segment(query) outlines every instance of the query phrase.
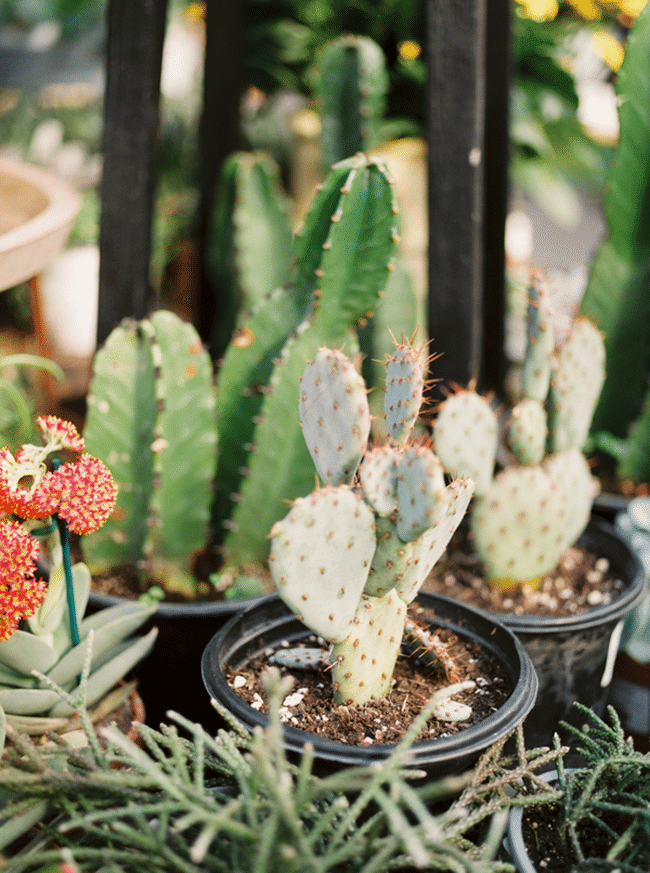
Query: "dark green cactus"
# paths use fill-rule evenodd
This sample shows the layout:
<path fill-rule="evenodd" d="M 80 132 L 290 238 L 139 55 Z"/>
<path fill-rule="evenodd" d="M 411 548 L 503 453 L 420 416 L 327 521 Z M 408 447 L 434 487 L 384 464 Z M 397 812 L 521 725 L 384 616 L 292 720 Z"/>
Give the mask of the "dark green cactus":
<path fill-rule="evenodd" d="M 189 569 L 192 555 L 207 545 L 217 442 L 212 363 L 194 328 L 169 312 L 159 311 L 143 322 L 126 321 L 113 331 L 95 357 L 84 436 L 88 451 L 107 463 L 119 488 L 116 509 L 104 527 L 84 538 L 83 547 L 88 564 L 95 570 L 121 564 L 132 564 L 170 589 L 195 585 Z"/>
<path fill-rule="evenodd" d="M 645 7 L 630 33 L 624 60 L 616 80 L 619 109 L 619 140 L 615 153 L 604 203 L 609 235 L 596 254 L 581 305 L 581 312 L 594 321 L 605 334 L 607 361 L 607 375 L 592 424 L 593 447 L 611 455 L 619 478 L 641 482 L 650 480 L 650 323 L 650 113 L 650 7 Z"/>
<path fill-rule="evenodd" d="M 299 411 L 305 440 L 323 484 L 306 497 L 295 500 L 287 516 L 273 526 L 269 565 L 281 597 L 311 629 L 332 643 L 332 678 L 338 703 L 363 703 L 388 691 L 404 633 L 408 607 L 464 515 L 474 486 L 464 478 L 446 486 L 441 464 L 429 448 L 410 439 L 421 405 L 424 376 L 418 353 L 409 344 L 398 344 L 387 362 L 384 401 L 385 426 L 390 444 L 369 450 L 370 413 L 364 383 L 347 357 L 339 351 L 321 347 L 307 366 L 300 381 Z"/>
<path fill-rule="evenodd" d="M 507 446 L 514 462 L 495 474 L 498 439 L 497 415 L 488 399 L 471 390 L 459 390 L 440 405 L 434 427 L 435 447 L 447 471 L 473 477 L 476 485 L 471 521 L 475 547 L 490 582 L 506 589 L 523 582 L 535 586 L 556 566 L 563 551 L 574 542 L 586 527 L 597 485 L 582 450 L 604 375 L 604 343 L 599 330 L 584 317 L 576 320 L 563 346 L 555 351 L 547 294 L 542 282 L 536 282 L 530 290 L 528 309 L 528 341 L 523 373 L 524 398 L 512 411 L 506 430 Z"/>
<path fill-rule="evenodd" d="M 209 224 L 205 250 L 206 271 L 218 295 L 218 317 L 211 340 L 212 357 L 221 356 L 238 321 L 270 292 L 288 281 L 293 251 L 293 237 L 290 202 L 282 190 L 279 167 L 268 153 L 236 151 L 227 157 L 222 168 L 216 200 Z"/>
<path fill-rule="evenodd" d="M 334 39 L 327 44 L 319 58 L 317 95 L 321 119 L 321 142 L 323 162 L 326 167 L 362 151 L 367 151 L 379 143 L 379 125 L 383 121 L 388 87 L 388 75 L 383 52 L 380 46 L 367 36 L 344 35 Z"/>
<path fill-rule="evenodd" d="M 219 426 L 220 454 L 217 484 L 216 519 L 229 528 L 224 545 L 227 564 L 264 563 L 268 556 L 268 533 L 274 523 L 286 513 L 286 501 L 309 492 L 313 485 L 313 471 L 300 429 L 297 401 L 297 386 L 305 364 L 323 344 L 345 348 L 354 355 L 357 345 L 355 326 L 371 314 L 388 279 L 397 240 L 397 208 L 384 165 L 359 154 L 334 166 L 316 197 L 295 245 L 295 278 L 287 290 L 278 292 L 243 323 L 230 345 L 219 374 Z"/>

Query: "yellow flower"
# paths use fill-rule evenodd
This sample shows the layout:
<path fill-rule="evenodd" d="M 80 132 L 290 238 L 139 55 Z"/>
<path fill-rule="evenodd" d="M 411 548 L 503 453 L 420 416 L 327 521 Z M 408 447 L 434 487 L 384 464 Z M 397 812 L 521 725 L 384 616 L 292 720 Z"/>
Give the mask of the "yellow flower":
<path fill-rule="evenodd" d="M 624 46 L 608 31 L 601 30 L 594 33 L 594 39 L 596 50 L 600 56 L 611 69 L 615 71 L 619 69 L 623 60 L 624 54 Z"/>
<path fill-rule="evenodd" d="M 421 45 L 412 40 L 405 40 L 399 44 L 399 53 L 402 59 L 409 61 L 415 60 L 421 54 Z"/>
<path fill-rule="evenodd" d="M 648 0 L 618 0 L 617 6 L 623 14 L 635 19 L 639 16 L 646 4 Z"/>
<path fill-rule="evenodd" d="M 551 20 L 555 18 L 559 10 L 559 6 L 557 0 L 517 0 L 524 8 L 526 15 L 530 18 L 536 21 L 540 21 Z"/>
<path fill-rule="evenodd" d="M 567 0 L 568 3 L 583 17 L 589 20 L 599 20 L 601 17 L 601 11 L 600 9 L 594 0 Z"/>

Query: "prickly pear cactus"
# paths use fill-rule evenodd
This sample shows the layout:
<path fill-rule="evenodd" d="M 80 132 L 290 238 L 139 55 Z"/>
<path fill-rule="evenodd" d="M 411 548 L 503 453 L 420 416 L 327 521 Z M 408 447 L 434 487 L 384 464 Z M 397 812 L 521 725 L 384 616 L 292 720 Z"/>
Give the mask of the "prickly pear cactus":
<path fill-rule="evenodd" d="M 528 310 L 528 339 L 523 381 L 524 397 L 512 412 L 505 429 L 506 441 L 514 462 L 494 475 L 499 433 L 497 415 L 488 400 L 467 389 L 453 394 L 441 405 L 433 430 L 436 449 L 445 469 L 459 475 L 472 475 L 478 481 L 470 520 L 475 546 L 490 582 L 505 589 L 524 583 L 534 586 L 540 584 L 544 575 L 556 566 L 564 550 L 576 541 L 589 520 L 596 482 L 581 451 L 604 377 L 604 345 L 599 331 L 585 319 L 577 319 L 564 345 L 555 352 L 550 324 L 550 309 L 546 288 L 538 280 L 531 289 Z"/>
<path fill-rule="evenodd" d="M 371 39 L 364 36 L 344 35 L 334 39 L 326 45 L 319 59 L 317 97 L 319 104 L 322 128 L 321 141 L 324 165 L 328 167 L 361 151 L 365 151 L 377 145 L 379 127 L 384 115 L 388 85 L 388 75 L 382 48 Z"/>
<path fill-rule="evenodd" d="M 298 498 L 285 518 L 273 525 L 269 565 L 281 597 L 309 627 L 332 643 L 333 681 L 337 703 L 361 703 L 388 692 L 404 631 L 407 608 L 462 519 L 471 497 L 473 484 L 464 478 L 445 486 L 442 466 L 429 447 L 410 440 L 420 407 L 424 377 L 420 354 L 407 343 L 400 343 L 387 361 L 384 413 L 386 429 L 392 435 L 390 444 L 368 449 L 368 407 L 362 383 L 343 354 L 323 346 L 308 363 L 301 378 L 299 411 L 305 439 L 325 486 L 317 488 L 308 498 Z M 333 424 L 326 426 L 326 416 L 333 416 Z"/>
<path fill-rule="evenodd" d="M 264 563 L 268 556 L 268 535 L 274 523 L 286 513 L 286 500 L 307 494 L 313 486 L 313 469 L 300 426 L 298 407 L 298 385 L 307 360 L 313 359 L 320 346 L 344 349 L 353 356 L 357 346 L 355 327 L 371 313 L 388 279 L 398 238 L 396 204 L 384 164 L 359 155 L 334 166 L 313 204 L 296 244 L 296 274 L 293 285 L 275 306 L 286 313 L 284 343 L 279 325 L 271 347 L 260 315 L 269 308 L 261 307 L 257 331 L 246 321 L 230 347 L 219 375 L 219 398 L 222 394 L 224 374 L 231 393 L 226 411 L 219 402 L 220 466 L 217 476 L 221 494 L 217 522 L 226 520 L 224 551 L 227 564 Z M 268 380 L 252 389 L 251 374 L 259 366 Z M 239 406 L 242 391 L 245 395 L 245 411 Z M 240 449 L 229 450 L 236 438 Z"/>
<path fill-rule="evenodd" d="M 110 468 L 119 490 L 115 511 L 104 527 L 83 539 L 85 559 L 94 570 L 122 564 L 133 564 L 149 573 L 160 573 L 160 583 L 172 585 L 191 579 L 189 560 L 193 553 L 206 546 L 216 462 L 217 433 L 212 364 L 194 328 L 169 312 L 159 311 L 141 323 L 126 321 L 113 331 L 95 357 L 93 377 L 88 396 L 88 410 L 84 432 L 87 449 Z"/>

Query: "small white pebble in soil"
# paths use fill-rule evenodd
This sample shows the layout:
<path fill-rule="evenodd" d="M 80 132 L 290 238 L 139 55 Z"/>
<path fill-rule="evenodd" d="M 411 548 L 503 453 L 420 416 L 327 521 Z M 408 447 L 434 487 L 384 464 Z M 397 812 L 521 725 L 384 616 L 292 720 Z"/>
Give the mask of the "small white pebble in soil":
<path fill-rule="evenodd" d="M 251 708 L 258 710 L 262 708 L 263 702 L 261 696 L 255 692 L 253 700 L 251 703 Z"/>
<path fill-rule="evenodd" d="M 589 605 L 594 606 L 599 604 L 603 602 L 603 596 L 602 592 L 596 590 L 592 590 L 587 596 L 587 601 Z"/>
<path fill-rule="evenodd" d="M 510 598 L 504 598 L 503 602 L 503 606 L 505 610 L 510 610 L 513 606 L 513 600 Z"/>
<path fill-rule="evenodd" d="M 295 692 L 287 696 L 283 701 L 283 707 L 290 707 L 297 706 L 303 700 L 308 688 L 300 688 Z"/>
<path fill-rule="evenodd" d="M 596 584 L 602 581 L 602 573 L 594 569 L 587 572 L 585 577 L 587 581 L 593 584 Z"/>
<path fill-rule="evenodd" d="M 475 681 L 477 685 L 482 686 L 488 685 L 489 683 L 487 679 L 483 677 L 479 676 L 480 677 L 476 677 Z"/>
<path fill-rule="evenodd" d="M 563 589 L 560 593 L 560 597 L 563 599 L 570 599 L 573 595 L 572 589 L 568 587 Z"/>
<path fill-rule="evenodd" d="M 367 736 L 363 738 L 362 743 L 367 745 L 372 744 L 374 743 L 373 739 Z"/>
<path fill-rule="evenodd" d="M 564 558 L 561 563 L 562 567 L 567 570 L 572 570 L 576 566 L 576 562 L 574 558 L 567 554 Z"/>
<path fill-rule="evenodd" d="M 598 558 L 595 563 L 594 566 L 596 570 L 602 573 L 606 573 L 609 569 L 609 560 L 606 558 Z"/>
<path fill-rule="evenodd" d="M 247 684 L 247 682 L 244 676 L 238 675 L 234 677 L 232 683 L 232 687 L 235 689 L 243 687 Z"/>

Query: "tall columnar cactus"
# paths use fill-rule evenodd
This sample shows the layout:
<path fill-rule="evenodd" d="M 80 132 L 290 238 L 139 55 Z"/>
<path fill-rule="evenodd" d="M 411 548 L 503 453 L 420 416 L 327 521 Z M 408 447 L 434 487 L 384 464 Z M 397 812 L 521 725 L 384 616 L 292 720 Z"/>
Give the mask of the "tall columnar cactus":
<path fill-rule="evenodd" d="M 317 95 L 322 123 L 321 142 L 323 161 L 326 167 L 351 156 L 360 151 L 365 151 L 377 145 L 379 139 L 378 130 L 384 115 L 388 85 L 388 76 L 384 55 L 380 46 L 369 37 L 354 35 L 344 35 L 334 39 L 327 44 L 319 58 Z"/>
<path fill-rule="evenodd" d="M 477 552 L 482 560 L 489 580 L 505 588 L 524 582 L 534 586 L 556 566 L 563 551 L 575 541 L 586 526 L 597 486 L 582 451 L 604 376 L 604 340 L 595 326 L 586 319 L 578 318 L 564 344 L 555 351 L 547 293 L 543 285 L 536 281 L 529 291 L 527 352 L 523 370 L 523 398 L 513 410 L 506 428 L 506 443 L 515 463 L 494 474 L 498 443 L 498 418 L 488 399 L 471 390 L 458 390 L 440 405 L 433 432 L 436 450 L 447 472 L 474 477 L 476 484 L 471 523 Z"/>
<path fill-rule="evenodd" d="M 237 322 L 265 296 L 288 280 L 293 253 L 293 234 L 289 200 L 282 190 L 279 167 L 270 155 L 264 152 L 236 151 L 228 156 L 221 171 L 215 204 L 210 220 L 205 250 L 206 270 L 218 295 L 218 317 L 211 340 L 211 352 L 216 358 L 222 354 Z"/>
<path fill-rule="evenodd" d="M 404 631 L 407 608 L 462 519 L 474 488 L 470 479 L 457 479 L 446 487 L 441 463 L 427 446 L 410 439 L 422 400 L 423 372 L 417 353 L 408 343 L 398 344 L 387 363 L 384 413 L 388 444 L 369 449 L 370 415 L 365 385 L 348 358 L 340 351 L 321 346 L 306 367 L 300 382 L 299 414 L 305 441 L 323 484 L 306 497 L 297 499 L 284 519 L 273 526 L 270 568 L 281 597 L 311 629 L 332 643 L 333 681 L 337 703 L 361 703 L 388 692 Z"/>
<path fill-rule="evenodd" d="M 264 563 L 268 556 L 268 535 L 273 524 L 286 513 L 286 501 L 310 492 L 313 484 L 313 471 L 300 429 L 296 388 L 305 364 L 322 345 L 357 350 L 356 326 L 373 312 L 388 279 L 398 238 L 397 208 L 385 165 L 361 154 L 335 165 L 317 194 L 295 245 L 296 264 L 292 284 L 275 292 L 244 321 L 228 349 L 218 375 L 219 461 L 214 515 L 216 528 L 227 528 L 223 547 L 227 564 Z"/>
<path fill-rule="evenodd" d="M 193 327 L 166 311 L 159 311 L 141 322 L 126 321 L 113 331 L 95 357 L 84 435 L 89 451 L 109 466 L 119 490 L 115 512 L 102 529 L 84 538 L 83 552 L 93 570 L 131 563 L 170 590 L 176 588 L 191 596 L 196 585 L 189 568 L 192 555 L 207 545 L 217 444 L 215 399 L 212 362 Z"/>

